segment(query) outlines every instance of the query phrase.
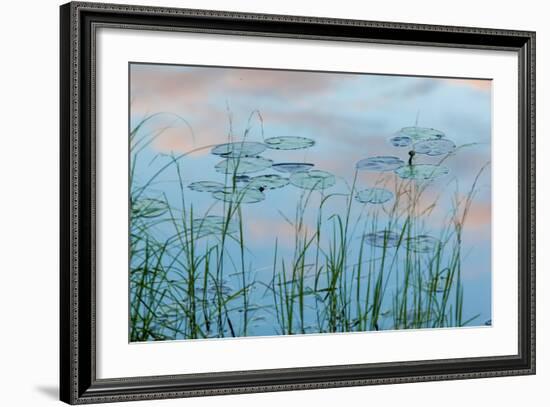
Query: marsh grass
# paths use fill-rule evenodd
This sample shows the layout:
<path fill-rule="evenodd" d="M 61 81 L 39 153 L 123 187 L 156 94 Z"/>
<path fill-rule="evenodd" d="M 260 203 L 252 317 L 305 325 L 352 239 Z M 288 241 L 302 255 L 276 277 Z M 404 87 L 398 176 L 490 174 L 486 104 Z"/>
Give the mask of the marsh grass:
<path fill-rule="evenodd" d="M 129 333 L 130 341 L 146 341 L 250 336 L 258 333 L 274 335 L 452 327 L 466 326 L 476 319 L 478 315 L 463 316 L 464 288 L 462 282 L 463 230 L 482 173 L 488 165 L 482 166 L 466 196 L 461 196 L 456 181 L 452 204 L 433 246 L 422 250 L 414 249 L 415 237 L 429 233 L 432 228 L 426 222 L 439 204 L 439 196 L 427 201 L 425 194 L 430 183 L 402 179 L 393 174 L 382 174 L 376 184 L 392 189 L 394 201 L 381 205 L 363 204 L 354 199 L 360 174 L 356 171 L 350 185 L 346 183 L 346 193 L 332 193 L 322 189 L 301 189 L 294 214 L 280 213 L 281 222 L 289 224 L 294 232 L 292 256 L 284 256 L 278 239 L 274 236 L 270 278 L 261 278 L 253 267 L 247 243 L 247 205 L 242 203 L 247 187 L 239 187 L 236 182 L 240 157 L 236 158 L 233 172 L 225 174 L 224 185 L 231 193 L 232 199 L 214 202 L 207 210 L 198 214 L 192 202 L 186 202 L 186 187 L 183 162 L 188 155 L 213 146 L 203 146 L 182 154 L 156 155 L 153 160 L 160 162 L 158 169 L 145 179 L 136 177 L 136 166 L 143 152 L 168 126 L 153 133 L 144 130 L 148 121 L 156 118 L 157 114 L 144 118 L 130 133 L 130 302 Z M 175 175 L 179 201 L 176 205 L 158 186 L 157 179 L 168 172 Z M 367 244 L 367 234 L 390 230 L 398 235 L 397 242 L 386 235 L 378 245 Z M 249 138 L 254 118 L 260 123 L 260 134 L 263 141 L 263 119 L 259 111 L 253 111 L 240 141 Z M 214 227 L 205 220 L 215 212 L 222 221 Z M 178 116 L 172 116 L 175 121 L 184 123 L 193 137 L 191 126 Z M 227 140 L 234 141 L 231 115 Z M 335 203 L 343 210 L 336 212 L 329 208 Z M 313 227 L 308 226 L 307 219 L 314 219 Z M 451 154 L 461 153 L 460 147 Z"/>

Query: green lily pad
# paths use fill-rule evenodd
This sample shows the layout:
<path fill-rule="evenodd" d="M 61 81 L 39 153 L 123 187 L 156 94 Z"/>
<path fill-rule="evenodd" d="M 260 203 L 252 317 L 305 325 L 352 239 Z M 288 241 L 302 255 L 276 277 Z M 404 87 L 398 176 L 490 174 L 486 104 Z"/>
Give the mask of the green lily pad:
<path fill-rule="evenodd" d="M 258 155 L 265 151 L 267 147 L 265 144 L 257 142 L 241 141 L 228 143 L 220 144 L 214 147 L 211 151 L 212 154 L 230 158 L 249 157 Z"/>
<path fill-rule="evenodd" d="M 233 290 L 229 285 L 228 283 L 224 282 L 221 284 L 212 284 L 208 287 L 207 291 L 211 296 L 215 296 L 219 295 L 223 297 L 226 297 L 230 295 L 233 291 Z"/>
<path fill-rule="evenodd" d="M 218 182 L 212 181 L 198 181 L 192 183 L 188 185 L 188 188 L 194 191 L 201 192 L 213 192 L 225 188 L 224 184 Z"/>
<path fill-rule="evenodd" d="M 283 150 L 290 150 L 303 149 L 311 147 L 315 144 L 315 141 L 311 139 L 303 137 L 289 136 L 282 136 L 280 137 L 273 137 L 269 138 L 264 141 L 268 148 L 272 149 Z"/>
<path fill-rule="evenodd" d="M 168 204 L 164 201 L 159 199 L 149 198 L 143 198 L 131 203 L 132 216 L 137 217 L 149 218 L 153 218 L 161 216 L 165 214 L 168 210 Z"/>
<path fill-rule="evenodd" d="M 441 131 L 436 129 L 423 127 L 412 126 L 410 127 L 405 127 L 400 130 L 397 135 L 410 137 L 413 141 L 417 141 L 421 140 L 443 138 L 445 135 L 445 133 Z"/>
<path fill-rule="evenodd" d="M 412 138 L 406 135 L 397 135 L 391 138 L 390 139 L 390 143 L 395 147 L 404 147 L 409 146 L 412 142 Z"/>
<path fill-rule="evenodd" d="M 393 171 L 401 167 L 405 164 L 404 161 L 397 157 L 393 156 L 376 156 L 374 157 L 369 157 L 361 160 L 357 162 L 356 167 L 358 170 L 377 171 L 383 172 L 388 171 Z"/>
<path fill-rule="evenodd" d="M 216 171 L 227 174 L 241 175 L 244 174 L 257 172 L 270 168 L 274 161 L 261 157 L 243 157 L 241 158 L 229 158 L 218 163 L 215 166 Z"/>
<path fill-rule="evenodd" d="M 447 275 L 443 275 L 438 278 L 434 278 L 424 284 L 424 286 L 422 287 L 424 291 L 429 292 L 433 292 L 431 291 L 438 293 L 444 292 L 447 287 L 447 283 L 448 277 Z"/>
<path fill-rule="evenodd" d="M 358 201 L 362 203 L 381 204 L 387 202 L 393 198 L 393 193 L 387 189 L 381 188 L 369 188 L 357 192 L 355 198 Z"/>
<path fill-rule="evenodd" d="M 432 180 L 446 175 L 450 172 L 448 168 L 440 165 L 424 164 L 419 164 L 415 165 L 407 165 L 397 169 L 395 172 L 400 178 L 407 179 L 413 179 L 419 181 Z"/>
<path fill-rule="evenodd" d="M 257 189 L 249 188 L 248 185 L 242 188 L 225 188 L 225 189 L 213 192 L 212 196 L 216 199 L 221 200 L 227 202 L 231 202 L 235 204 L 241 204 L 256 203 L 265 200 L 265 194 Z"/>
<path fill-rule="evenodd" d="M 310 163 L 297 163 L 288 162 L 284 163 L 277 163 L 272 165 L 272 168 L 280 172 L 291 173 L 301 171 L 307 171 L 314 167 L 314 164 Z"/>
<path fill-rule="evenodd" d="M 436 320 L 437 316 L 437 311 L 434 310 L 430 312 L 426 310 L 419 310 L 415 308 L 412 308 L 407 310 L 404 317 L 400 312 L 396 320 L 397 324 L 402 324 L 406 326 L 412 323 L 417 324 L 432 324 Z"/>
<path fill-rule="evenodd" d="M 299 188 L 309 190 L 321 190 L 326 189 L 335 185 L 336 181 L 335 177 L 330 173 L 325 171 L 317 170 L 295 172 L 291 174 L 290 179 L 291 184 Z"/>
<path fill-rule="evenodd" d="M 251 177 L 247 175 L 238 175 L 234 177 L 235 183 L 240 184 L 246 184 L 251 181 Z"/>
<path fill-rule="evenodd" d="M 219 216 L 213 215 L 209 215 L 202 218 L 197 218 L 193 219 L 193 238 L 198 239 L 211 235 L 218 235 L 225 231 L 226 234 L 233 234 L 238 233 L 239 229 L 235 221 L 232 220 L 226 223 L 226 218 Z"/>
<path fill-rule="evenodd" d="M 434 252 L 437 248 L 440 243 L 438 239 L 428 235 L 420 235 L 408 238 L 407 237 L 405 246 L 406 246 L 408 250 L 419 253 L 427 253 Z"/>
<path fill-rule="evenodd" d="M 289 179 L 281 176 L 277 174 L 269 174 L 265 175 L 262 175 L 251 178 L 246 188 L 252 188 L 261 189 L 259 188 L 268 189 L 275 189 L 280 188 L 285 186 L 289 184 Z"/>
<path fill-rule="evenodd" d="M 372 232 L 365 234 L 363 238 L 365 243 L 375 247 L 383 248 L 387 248 L 396 247 L 399 243 L 399 239 L 400 237 L 398 233 L 388 230 L 379 230 L 381 231 Z"/>
<path fill-rule="evenodd" d="M 453 151 L 456 147 L 455 143 L 450 140 L 446 139 L 430 139 L 428 140 L 424 140 L 417 142 L 413 145 L 413 149 L 416 153 L 421 154 L 425 154 L 431 156 L 436 156 L 440 155 L 447 154 Z"/>

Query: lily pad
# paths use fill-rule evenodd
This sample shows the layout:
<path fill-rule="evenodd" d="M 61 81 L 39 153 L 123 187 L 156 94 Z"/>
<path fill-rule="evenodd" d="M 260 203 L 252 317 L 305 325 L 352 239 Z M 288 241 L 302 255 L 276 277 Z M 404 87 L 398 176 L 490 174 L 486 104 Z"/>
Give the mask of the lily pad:
<path fill-rule="evenodd" d="M 406 311 L 405 315 L 399 314 L 396 320 L 397 323 L 404 327 L 409 326 L 412 324 L 417 325 L 432 324 L 436 319 L 438 315 L 436 311 L 421 310 L 421 311 L 415 308 L 411 308 Z"/>
<path fill-rule="evenodd" d="M 433 291 L 437 293 L 440 293 L 445 291 L 447 287 L 447 283 L 448 277 L 447 275 L 443 275 L 438 278 L 435 278 L 430 281 L 426 282 L 423 287 L 424 291 L 429 292 Z"/>
<path fill-rule="evenodd" d="M 194 182 L 188 185 L 188 188 L 194 191 L 201 192 L 213 192 L 224 188 L 224 184 L 218 182 L 212 181 L 197 181 L 199 182 Z"/>
<path fill-rule="evenodd" d="M 219 295 L 224 296 L 229 296 L 233 291 L 228 282 L 224 281 L 220 284 L 212 284 L 208 287 L 207 291 L 210 295 L 215 296 Z"/>
<path fill-rule="evenodd" d="M 368 244 L 375 247 L 383 248 L 387 248 L 396 247 L 399 243 L 399 235 L 395 232 L 387 230 L 379 230 L 381 231 L 371 232 L 364 235 L 364 241 Z"/>
<path fill-rule="evenodd" d="M 405 127 L 400 130 L 397 135 L 410 137 L 413 141 L 417 141 L 421 140 L 442 138 L 445 136 L 444 132 L 433 128 L 420 127 L 414 126 L 409 127 Z"/>
<path fill-rule="evenodd" d="M 439 240 L 431 236 L 427 235 L 420 235 L 412 237 L 406 239 L 406 245 L 407 249 L 413 251 L 417 253 L 427 253 L 434 252 L 440 244 Z"/>
<path fill-rule="evenodd" d="M 211 235 L 221 234 L 225 230 L 225 234 L 232 234 L 237 233 L 239 229 L 235 221 L 231 221 L 227 222 L 225 217 L 213 215 L 209 215 L 202 218 L 197 218 L 193 219 L 193 238 L 197 239 Z"/>
<path fill-rule="evenodd" d="M 241 184 L 245 184 L 249 182 L 250 182 L 251 177 L 247 175 L 238 175 L 234 177 L 235 183 Z"/>
<path fill-rule="evenodd" d="M 357 192 L 355 199 L 362 203 L 381 204 L 387 202 L 393 198 L 393 193 L 387 189 L 381 188 L 369 188 Z"/>
<path fill-rule="evenodd" d="M 446 175 L 450 172 L 448 168 L 440 165 L 424 164 L 418 164 L 414 165 L 407 165 L 399 168 L 394 171 L 400 178 L 407 179 L 413 179 L 419 181 L 430 180 L 438 178 Z"/>
<path fill-rule="evenodd" d="M 413 149 L 416 153 L 421 154 L 425 154 L 431 156 L 436 156 L 440 155 L 447 154 L 453 151 L 456 147 L 455 143 L 450 140 L 446 139 L 430 139 L 428 140 L 424 140 L 417 142 L 413 145 Z"/>
<path fill-rule="evenodd" d="M 393 146 L 398 147 L 404 147 L 409 146 L 412 142 L 412 138 L 408 136 L 404 135 L 396 135 L 390 139 L 390 142 Z"/>
<path fill-rule="evenodd" d="M 251 178 L 250 182 L 248 183 L 247 188 L 252 188 L 275 189 L 280 188 L 285 186 L 289 184 L 289 179 L 281 176 L 277 174 L 269 174 L 265 175 L 262 175 Z"/>
<path fill-rule="evenodd" d="M 257 142 L 241 141 L 228 143 L 220 144 L 214 147 L 211 151 L 212 154 L 230 158 L 249 157 L 256 156 L 260 154 L 268 148 L 265 144 Z"/>
<path fill-rule="evenodd" d="M 307 171 L 314 167 L 314 164 L 310 163 L 297 163 L 288 162 L 284 163 L 277 163 L 272 165 L 272 168 L 280 172 L 291 173 L 301 171 Z"/>
<path fill-rule="evenodd" d="M 273 137 L 265 139 L 265 143 L 269 149 L 286 150 L 290 150 L 303 149 L 311 147 L 315 144 L 315 141 L 311 139 L 303 137 L 291 136 L 283 136 L 279 137 Z"/>
<path fill-rule="evenodd" d="M 386 171 L 393 171 L 405 165 L 404 161 L 397 157 L 393 156 L 377 156 L 373 157 L 364 158 L 357 162 L 356 167 L 358 170 L 377 171 L 383 172 Z"/>
<path fill-rule="evenodd" d="M 328 172 L 319 170 L 313 170 L 309 171 L 294 172 L 290 177 L 290 182 L 295 186 L 302 189 L 311 190 L 321 190 L 326 189 L 333 186 L 336 182 L 335 176 Z"/>
<path fill-rule="evenodd" d="M 134 217 L 153 218 L 161 216 L 168 211 L 168 204 L 164 201 L 159 199 L 149 198 L 143 198 L 131 203 L 132 214 Z"/>
<path fill-rule="evenodd" d="M 257 189 L 247 187 L 234 189 L 235 188 L 225 188 L 221 190 L 213 192 L 212 196 L 216 199 L 221 200 L 227 202 L 231 202 L 235 204 L 250 203 L 255 203 L 265 200 L 265 194 Z"/>
<path fill-rule="evenodd" d="M 225 218 L 221 216 L 213 215 L 209 215 L 202 218 L 194 218 L 193 221 L 193 225 L 195 226 L 199 225 L 204 226 L 222 226 L 225 222 L 226 224 L 226 218 Z"/>
<path fill-rule="evenodd" d="M 243 157 L 241 158 L 229 158 L 218 163 L 215 166 L 216 171 L 227 174 L 232 174 L 239 175 L 257 172 L 270 168 L 274 161 L 261 157 Z"/>

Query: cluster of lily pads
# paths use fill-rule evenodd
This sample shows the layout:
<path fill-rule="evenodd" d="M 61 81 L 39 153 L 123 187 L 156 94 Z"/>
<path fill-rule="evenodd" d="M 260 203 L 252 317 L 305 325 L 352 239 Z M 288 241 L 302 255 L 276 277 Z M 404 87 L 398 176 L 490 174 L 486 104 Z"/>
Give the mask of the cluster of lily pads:
<path fill-rule="evenodd" d="M 364 236 L 365 242 L 373 246 L 383 248 L 383 247 L 390 248 L 397 247 L 400 243 L 401 238 L 399 234 L 393 231 L 387 230 L 382 230 L 374 232 L 368 233 Z M 429 235 L 422 234 L 416 236 L 403 239 L 405 241 L 405 245 L 408 249 L 417 253 L 431 253 L 435 251 L 439 244 L 439 240 Z"/>
<path fill-rule="evenodd" d="M 298 150 L 310 148 L 315 145 L 315 141 L 309 138 L 293 136 L 269 137 L 262 142 L 248 141 L 237 141 L 220 144 L 211 149 L 211 153 L 223 159 L 214 166 L 216 172 L 226 175 L 225 183 L 217 181 L 199 181 L 189 184 L 188 188 L 197 192 L 211 193 L 213 198 L 222 201 L 238 204 L 251 204 L 265 200 L 266 191 L 285 187 L 289 184 L 304 190 L 322 190 L 333 186 L 336 182 L 335 176 L 329 172 L 313 169 L 314 164 L 298 162 L 284 162 L 276 163 L 270 159 L 260 155 L 267 150 Z M 200 224 L 206 223 L 206 230 L 213 232 L 217 229 L 211 224 L 212 220 L 207 217 Z M 273 173 L 258 175 L 252 174 L 273 169 Z M 231 178 L 228 183 L 227 177 Z"/>
<path fill-rule="evenodd" d="M 213 199 L 238 204 L 250 204 L 262 201 L 266 198 L 266 191 L 285 187 L 289 184 L 304 190 L 324 190 L 336 184 L 335 175 L 325 171 L 314 169 L 313 163 L 289 162 L 274 163 L 271 159 L 260 156 L 267 150 L 298 150 L 310 148 L 315 145 L 315 141 L 309 138 L 293 136 L 269 137 L 262 142 L 248 141 L 236 141 L 216 145 L 210 153 L 223 159 L 213 167 L 217 172 L 231 178 L 231 182 L 205 181 L 197 181 L 188 185 L 189 189 L 199 192 L 211 193 Z M 413 160 L 415 155 L 439 156 L 451 153 L 456 147 L 453 141 L 446 138 L 444 133 L 436 129 L 413 126 L 402 128 L 397 134 L 390 138 L 390 143 L 397 148 L 409 148 L 409 158 L 408 163 L 396 156 L 374 156 L 359 160 L 356 164 L 357 171 L 394 172 L 398 177 L 420 182 L 433 180 L 448 174 L 450 170 L 445 166 L 433 164 L 415 164 Z M 220 232 L 224 227 L 230 234 L 236 227 L 232 224 L 224 225 L 223 217 L 207 216 L 194 220 L 198 229 L 197 238 Z M 360 190 L 355 194 L 355 199 L 362 204 L 382 204 L 394 199 L 394 194 L 386 188 L 373 187 Z M 383 230 L 364 235 L 366 243 L 376 247 L 397 247 L 400 243 L 400 236 L 393 231 Z M 405 241 L 407 249 L 420 253 L 432 252 L 440 241 L 428 235 L 418 235 Z M 251 175 L 256 173 L 272 170 L 276 172 L 260 175 Z"/>
<path fill-rule="evenodd" d="M 413 162 L 416 154 L 431 156 L 439 156 L 452 153 L 456 147 L 455 143 L 451 140 L 446 138 L 444 133 L 437 129 L 413 126 L 403 128 L 389 140 L 392 146 L 402 148 L 409 148 L 408 154 L 409 158 L 408 163 L 396 156 L 377 156 L 365 158 L 357 162 L 356 167 L 359 171 L 393 172 L 400 178 L 419 182 L 430 181 L 448 174 L 450 169 L 440 164 L 417 164 Z M 367 188 L 356 193 L 355 198 L 359 202 L 367 204 L 383 204 L 393 199 L 395 194 L 384 188 Z M 383 230 L 365 234 L 365 242 L 376 247 L 397 247 L 400 243 L 400 236 L 395 232 L 387 230 Z M 419 235 L 406 239 L 404 243 L 408 249 L 418 253 L 426 253 L 433 252 L 437 247 L 440 241 L 428 235 Z"/>

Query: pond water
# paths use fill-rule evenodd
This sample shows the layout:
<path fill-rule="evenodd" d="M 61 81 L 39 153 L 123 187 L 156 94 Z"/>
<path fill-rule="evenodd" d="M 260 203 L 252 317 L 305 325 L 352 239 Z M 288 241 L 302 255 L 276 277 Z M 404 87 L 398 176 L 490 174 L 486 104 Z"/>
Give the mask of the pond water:
<path fill-rule="evenodd" d="M 130 281 L 135 318 L 130 321 L 131 339 L 137 341 L 415 328 L 481 326 L 491 319 L 491 232 L 490 137 L 490 94 L 484 87 L 461 80 L 385 76 L 232 69 L 132 64 L 132 96 L 130 128 L 141 125 L 131 141 L 131 173 L 132 237 Z M 173 93 L 161 85 L 169 78 L 196 88 Z M 142 123 L 148 112 L 176 112 L 186 123 L 169 114 L 156 116 Z M 141 285 L 150 291 L 138 305 Z M 463 293 L 462 305 L 454 301 L 458 289 Z M 459 234 L 454 225 L 462 221 Z M 451 299 L 442 304 L 446 292 Z M 457 114 L 456 104 L 465 107 Z"/>

